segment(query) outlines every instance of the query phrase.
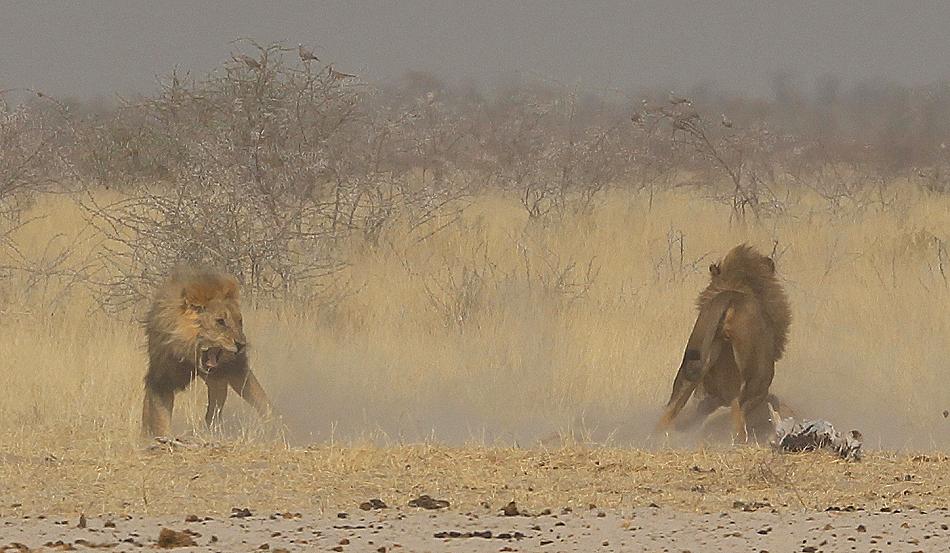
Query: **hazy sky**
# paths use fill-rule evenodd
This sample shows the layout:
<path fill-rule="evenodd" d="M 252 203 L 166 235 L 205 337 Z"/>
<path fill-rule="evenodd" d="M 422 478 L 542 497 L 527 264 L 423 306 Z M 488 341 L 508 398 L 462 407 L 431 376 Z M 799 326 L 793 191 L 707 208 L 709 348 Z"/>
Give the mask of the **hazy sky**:
<path fill-rule="evenodd" d="M 277 40 L 311 45 L 322 58 L 336 62 L 340 69 L 359 73 L 371 80 L 394 77 L 409 69 L 428 70 L 445 77 L 483 80 L 502 73 L 518 73 L 599 87 L 684 86 L 711 81 L 723 88 L 768 93 L 770 75 L 789 70 L 809 87 L 817 75 L 832 73 L 847 81 L 878 76 L 910 85 L 950 79 L 950 2 L 799 1 L 569 1 L 404 1 L 295 2 L 114 0 L 0 1 L 0 89 L 23 86 L 35 87 L 54 94 L 84 97 L 115 92 L 151 91 L 157 74 L 165 74 L 176 65 L 203 75 L 238 48 L 229 41 L 245 35 L 262 42 Z"/>

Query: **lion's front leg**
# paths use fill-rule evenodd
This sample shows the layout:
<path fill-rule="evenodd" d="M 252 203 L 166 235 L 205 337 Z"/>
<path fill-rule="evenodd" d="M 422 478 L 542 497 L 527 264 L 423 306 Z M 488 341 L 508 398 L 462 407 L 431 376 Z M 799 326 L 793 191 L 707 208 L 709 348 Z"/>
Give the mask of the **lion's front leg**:
<path fill-rule="evenodd" d="M 271 416 L 273 412 L 273 408 L 263 388 L 251 370 L 248 369 L 229 377 L 230 384 L 233 389 L 256 410 L 261 417 L 267 418 Z"/>
<path fill-rule="evenodd" d="M 146 384 L 142 420 L 142 433 L 144 437 L 149 438 L 169 435 L 174 404 L 174 390 L 158 390 Z"/>
<path fill-rule="evenodd" d="M 205 420 L 208 427 L 212 427 L 215 423 L 220 421 L 222 409 L 227 397 L 229 383 L 227 379 L 218 377 L 209 377 L 205 379 L 208 390 L 208 402 Z"/>

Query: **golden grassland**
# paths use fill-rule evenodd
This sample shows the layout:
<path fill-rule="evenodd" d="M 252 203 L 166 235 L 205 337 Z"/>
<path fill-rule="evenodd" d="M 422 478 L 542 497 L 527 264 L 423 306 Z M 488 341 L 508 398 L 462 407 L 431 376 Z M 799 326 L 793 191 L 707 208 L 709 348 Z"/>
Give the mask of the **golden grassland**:
<path fill-rule="evenodd" d="M 694 316 L 693 301 L 706 282 L 706 266 L 743 240 L 775 255 L 795 314 L 788 347 L 772 388 L 803 415 L 827 418 L 844 429 L 860 428 L 870 449 L 941 450 L 950 442 L 950 392 L 945 377 L 950 350 L 950 290 L 943 274 L 950 229 L 950 199 L 903 184 L 884 191 L 879 200 L 836 207 L 807 192 L 790 193 L 785 213 L 741 224 L 729 221 L 730 210 L 693 192 L 673 191 L 649 198 L 615 190 L 590 209 L 530 221 L 516 198 L 489 194 L 476 198 L 460 219 L 430 237 L 393 227 L 376 246 L 355 245 L 347 253 L 348 266 L 338 276 L 350 292 L 332 301 L 247 307 L 245 316 L 255 370 L 283 416 L 285 443 L 255 421 L 233 395 L 225 409 L 232 414 L 219 435 L 201 429 L 205 391 L 198 385 L 177 400 L 175 428 L 224 445 L 163 455 L 141 452 L 138 435 L 145 358 L 143 330 L 130 316 L 114 317 L 95 310 L 88 293 L 76 287 L 60 302 L 55 284 L 26 291 L 16 275 L 0 286 L 0 308 L 0 493 L 33 510 L 170 511 L 184 505 L 224 511 L 245 499 L 276 510 L 298 505 L 341 510 L 358 498 L 387 495 L 400 502 L 412 492 L 442 494 L 463 507 L 515 498 L 536 509 L 591 503 L 622 507 L 651 501 L 695 508 L 740 498 L 813 508 L 836 502 L 884 502 L 907 489 L 924 505 L 932 492 L 946 496 L 947 464 L 915 461 L 912 453 L 876 453 L 854 466 L 830 462 L 820 471 L 808 455 L 781 457 L 753 447 L 735 451 L 666 449 L 676 442 L 648 434 L 665 400 Z M 43 199 L 16 239 L 26 257 L 41 257 L 49 244 L 68 244 L 81 235 L 74 256 L 98 247 L 68 196 Z M 719 468 L 698 485 L 691 466 Z M 915 483 L 894 484 L 906 474 L 917 474 Z M 210 492 L 223 486 L 233 490 L 221 497 Z M 268 481 L 266 494 L 254 486 Z"/>

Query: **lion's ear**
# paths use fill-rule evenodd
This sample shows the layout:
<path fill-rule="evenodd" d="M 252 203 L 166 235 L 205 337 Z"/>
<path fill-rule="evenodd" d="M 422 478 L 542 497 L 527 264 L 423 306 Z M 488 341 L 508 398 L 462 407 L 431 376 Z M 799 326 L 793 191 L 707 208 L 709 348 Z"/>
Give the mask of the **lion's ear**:
<path fill-rule="evenodd" d="M 185 310 L 197 313 L 202 313 L 206 308 L 205 304 L 196 298 L 194 294 L 189 294 L 189 290 L 186 288 L 182 290 L 182 304 Z"/>
<path fill-rule="evenodd" d="M 236 278 L 232 276 L 228 276 L 225 280 L 223 287 L 223 297 L 228 300 L 237 300 L 239 297 L 239 284 Z"/>
<path fill-rule="evenodd" d="M 709 271 L 712 276 L 718 276 L 720 273 L 720 266 L 718 263 L 714 263 L 709 266 Z"/>
<path fill-rule="evenodd" d="M 775 271 L 775 264 L 773 260 L 769 257 L 764 258 L 764 262 L 766 266 L 770 273 L 774 273 Z"/>

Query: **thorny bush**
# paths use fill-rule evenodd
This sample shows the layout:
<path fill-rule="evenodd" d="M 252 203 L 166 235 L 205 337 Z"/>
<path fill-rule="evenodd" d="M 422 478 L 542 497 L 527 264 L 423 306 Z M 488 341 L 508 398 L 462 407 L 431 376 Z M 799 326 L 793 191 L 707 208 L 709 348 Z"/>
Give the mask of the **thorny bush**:
<path fill-rule="evenodd" d="M 443 191 L 417 185 L 397 164 L 400 122 L 413 114 L 366 110 L 373 92 L 355 78 L 310 61 L 289 64 L 280 44 L 261 46 L 251 43 L 256 56 L 238 55 L 205 80 L 196 82 L 173 73 L 156 98 L 123 108 L 142 128 L 126 146 L 136 164 L 117 173 L 131 177 L 120 187 L 121 198 L 105 203 L 89 192 L 83 202 L 96 226 L 109 239 L 103 259 L 108 268 L 98 282 L 105 307 L 122 308 L 143 299 L 157 279 L 175 265 L 186 263 L 217 266 L 234 273 L 254 297 L 313 293 L 330 281 L 324 278 L 340 267 L 339 245 L 355 232 L 374 242 L 386 227 L 399 219 L 417 227 L 434 216 L 435 211 L 463 197 L 464 190 Z M 96 128 L 96 135 L 110 140 L 129 125 Z"/>

